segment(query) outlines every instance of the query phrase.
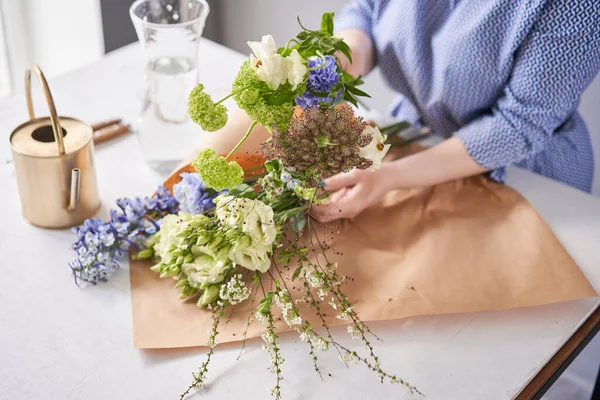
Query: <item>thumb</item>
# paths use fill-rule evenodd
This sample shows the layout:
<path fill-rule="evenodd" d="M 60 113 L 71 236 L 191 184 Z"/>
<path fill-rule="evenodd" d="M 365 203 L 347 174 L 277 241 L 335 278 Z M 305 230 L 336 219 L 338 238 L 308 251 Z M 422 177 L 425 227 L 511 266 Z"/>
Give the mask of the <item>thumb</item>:
<path fill-rule="evenodd" d="M 358 181 L 358 177 L 354 172 L 343 173 L 335 175 L 325 180 L 324 183 L 323 189 L 327 191 L 335 191 L 345 187 L 351 186 L 355 185 Z"/>

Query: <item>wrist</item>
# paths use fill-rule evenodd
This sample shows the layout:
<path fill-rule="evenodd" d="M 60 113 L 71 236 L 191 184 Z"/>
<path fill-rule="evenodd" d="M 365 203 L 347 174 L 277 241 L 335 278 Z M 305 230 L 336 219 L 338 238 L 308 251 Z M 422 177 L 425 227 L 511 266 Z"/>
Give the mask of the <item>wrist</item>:
<path fill-rule="evenodd" d="M 379 174 L 379 185 L 382 192 L 384 194 L 390 191 L 402 188 L 401 184 L 398 178 L 400 176 L 396 162 L 384 162 L 379 170 L 375 171 L 375 173 Z"/>

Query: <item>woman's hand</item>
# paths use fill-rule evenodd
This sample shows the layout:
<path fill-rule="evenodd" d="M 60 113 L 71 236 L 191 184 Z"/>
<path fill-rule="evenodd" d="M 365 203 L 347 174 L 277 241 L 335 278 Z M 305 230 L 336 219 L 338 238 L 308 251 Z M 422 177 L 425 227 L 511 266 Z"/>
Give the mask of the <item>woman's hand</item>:
<path fill-rule="evenodd" d="M 347 218 L 351 219 L 370 206 L 380 201 L 383 197 L 391 188 L 386 178 L 386 169 L 383 168 L 376 171 L 364 170 L 354 170 L 348 173 L 340 174 L 334 176 L 326 180 L 324 190 L 329 191 L 336 191 L 329 198 L 327 203 L 323 205 L 316 205 L 311 208 L 311 215 L 315 217 L 318 221 L 323 223 L 342 218 Z"/>
<path fill-rule="evenodd" d="M 349 173 L 334 176 L 325 181 L 325 191 L 336 191 L 328 200 L 328 204 L 311 207 L 311 214 L 322 223 L 341 218 L 352 218 L 370 206 L 380 201 L 388 191 L 396 189 L 406 189 L 430 186 L 449 181 L 483 173 L 486 169 L 477 164 L 471 157 L 458 137 L 452 137 L 433 147 L 392 162 L 385 162 L 381 168 L 375 171 L 369 171 L 355 170 Z"/>

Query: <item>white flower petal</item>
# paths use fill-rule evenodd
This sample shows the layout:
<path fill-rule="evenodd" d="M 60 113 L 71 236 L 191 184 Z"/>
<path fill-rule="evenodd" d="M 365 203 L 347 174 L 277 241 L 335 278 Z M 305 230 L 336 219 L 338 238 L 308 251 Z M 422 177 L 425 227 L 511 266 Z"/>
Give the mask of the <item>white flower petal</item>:
<path fill-rule="evenodd" d="M 360 156 L 373 162 L 369 170 L 378 170 L 381 166 L 382 160 L 387 153 L 391 145 L 385 143 L 386 137 L 382 135 L 378 128 L 368 125 L 363 132 L 363 134 L 371 134 L 372 136 L 371 142 L 367 146 L 360 148 L 359 153 Z"/>
<path fill-rule="evenodd" d="M 266 82 L 270 89 L 276 90 L 281 84 L 285 83 L 288 77 L 289 65 L 289 60 L 277 54 L 277 47 L 272 35 L 264 35 L 261 42 L 255 42 L 249 41 L 248 44 L 254 54 L 250 54 L 250 64 L 262 81 Z"/>
<path fill-rule="evenodd" d="M 295 48 L 288 57 L 289 63 L 289 69 L 287 78 L 291 85 L 293 90 L 295 90 L 299 84 L 303 83 L 308 73 L 308 69 L 305 61 Z"/>

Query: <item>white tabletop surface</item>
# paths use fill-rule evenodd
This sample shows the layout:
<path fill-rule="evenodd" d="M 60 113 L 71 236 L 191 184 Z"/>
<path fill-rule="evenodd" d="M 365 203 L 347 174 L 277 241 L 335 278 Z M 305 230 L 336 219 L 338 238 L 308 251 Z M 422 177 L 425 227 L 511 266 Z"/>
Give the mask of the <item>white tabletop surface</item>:
<path fill-rule="evenodd" d="M 0 399 L 106 400 L 111 399 L 177 399 L 190 381 L 191 373 L 203 360 L 204 350 L 145 351 L 133 349 L 129 278 L 127 270 L 117 272 L 108 283 L 86 288 L 74 286 L 67 263 L 73 257 L 69 247 L 75 236 L 68 230 L 54 231 L 35 228 L 22 220 L 13 165 L 4 161 L 10 158 L 8 136 L 15 127 L 27 119 L 23 94 L 17 94 L 0 101 L 0 126 L 4 139 L 0 141 L 0 265 Z M 370 325 L 385 341 L 376 344 L 383 366 L 414 384 L 431 399 L 508 399 L 516 395 L 599 303 L 598 299 L 586 299 L 564 303 L 518 310 L 409 318 L 400 321 Z M 140 48 L 134 44 L 111 54 L 98 63 L 49 81 L 60 113 L 93 122 L 119 117 L 135 123 L 139 106 L 137 93 L 143 79 Z M 510 169 L 508 183 L 522 192 L 546 220 L 596 289 L 600 292 L 600 199 L 518 169 Z M 346 370 L 333 351 L 321 355 L 321 363 L 328 374 L 322 382 L 313 370 L 305 346 L 290 335 L 283 335 L 284 373 L 283 392 L 287 399 L 392 399 L 409 398 L 399 386 L 379 384 L 375 376 L 360 365 Z M 246 354 L 237 362 L 239 345 L 219 347 L 209 372 L 210 385 L 207 391 L 192 398 L 231 399 L 267 399 L 274 380 L 266 370 L 268 356 L 261 349 L 260 339 L 249 342 Z M 96 147 L 96 163 L 104 217 L 117 197 L 150 194 L 158 182 L 143 162 L 135 136 L 129 136 Z M 200 73 L 209 90 L 219 90 L 229 84 L 241 60 L 241 55 L 205 40 L 202 45 Z M 36 95 L 37 111 L 45 110 L 39 91 Z"/>

